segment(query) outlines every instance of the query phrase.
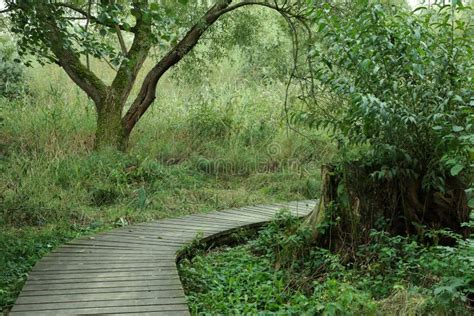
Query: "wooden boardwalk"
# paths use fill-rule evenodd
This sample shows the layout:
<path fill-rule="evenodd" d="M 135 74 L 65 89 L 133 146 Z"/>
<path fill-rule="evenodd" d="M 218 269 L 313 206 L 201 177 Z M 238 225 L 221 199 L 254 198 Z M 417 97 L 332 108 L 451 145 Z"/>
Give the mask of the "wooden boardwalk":
<path fill-rule="evenodd" d="M 56 315 L 127 314 L 172 315 L 190 315 L 176 265 L 176 259 L 179 251 L 199 234 L 206 240 L 212 239 L 240 228 L 259 225 L 270 220 L 276 211 L 286 207 L 295 215 L 301 217 L 307 215 L 315 205 L 315 201 L 300 201 L 289 203 L 247 207 L 208 213 L 203 213 L 139 224 L 117 229 L 90 237 L 83 237 L 72 241 L 58 248 L 40 260 L 33 269 L 12 310 L 10 315 Z"/>

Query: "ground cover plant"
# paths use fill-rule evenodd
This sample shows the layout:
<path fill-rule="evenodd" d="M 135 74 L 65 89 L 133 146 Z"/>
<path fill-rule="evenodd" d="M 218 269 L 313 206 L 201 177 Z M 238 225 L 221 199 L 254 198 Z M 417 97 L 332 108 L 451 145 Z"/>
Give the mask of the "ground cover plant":
<path fill-rule="evenodd" d="M 283 211 L 269 224 L 261 230 L 256 238 L 249 238 L 245 244 L 235 247 L 223 247 L 207 251 L 198 249 L 192 259 L 183 260 L 180 264 L 180 270 L 192 313 L 274 314 L 321 315 L 470 315 L 470 300 L 473 294 L 473 267 L 472 254 L 474 246 L 473 238 L 465 239 L 448 231 L 430 231 L 426 234 L 440 236 L 448 234 L 456 239 L 456 246 L 442 246 L 435 244 L 428 247 L 416 236 L 408 237 L 394 236 L 385 231 L 373 229 L 370 233 L 371 239 L 370 243 L 360 245 L 350 259 L 342 253 L 334 253 L 311 244 L 311 231 L 302 228 L 301 222 Z"/>

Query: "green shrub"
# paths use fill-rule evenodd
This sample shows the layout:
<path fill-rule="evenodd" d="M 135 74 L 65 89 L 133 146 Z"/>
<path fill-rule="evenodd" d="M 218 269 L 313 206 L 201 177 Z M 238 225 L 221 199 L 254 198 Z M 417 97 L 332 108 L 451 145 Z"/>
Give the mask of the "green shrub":
<path fill-rule="evenodd" d="M 0 36 L 0 96 L 9 99 L 14 99 L 24 95 L 28 92 L 24 70 L 24 67 L 21 63 L 17 62 L 16 46 L 8 38 Z"/>
<path fill-rule="evenodd" d="M 188 121 L 190 132 L 194 137 L 203 139 L 208 138 L 223 138 L 230 135 L 233 125 L 233 118 L 232 113 L 227 110 L 219 110 L 212 107 L 212 105 L 204 104 L 202 106 L 194 107 L 191 111 Z"/>
<path fill-rule="evenodd" d="M 310 54 L 314 61 L 314 81 L 306 88 L 314 93 L 304 97 L 309 105 L 308 112 L 295 114 L 295 118 L 317 127 L 331 127 L 340 134 L 342 146 L 370 145 L 369 151 L 364 152 L 362 159 L 381 169 L 371 175 L 380 180 L 405 179 L 418 179 L 424 191 L 434 188 L 442 193 L 449 188 L 445 182 L 450 176 L 465 176 L 465 186 L 472 175 L 472 149 L 474 144 L 473 103 L 473 27 L 472 13 L 474 8 L 457 1 L 450 5 L 420 9 L 415 15 L 411 12 L 366 1 L 368 5 L 364 5 L 356 12 L 342 18 L 337 14 L 327 14 L 328 6 L 314 13 L 314 20 L 320 32 Z M 338 100 L 334 105 L 324 103 L 328 97 Z"/>

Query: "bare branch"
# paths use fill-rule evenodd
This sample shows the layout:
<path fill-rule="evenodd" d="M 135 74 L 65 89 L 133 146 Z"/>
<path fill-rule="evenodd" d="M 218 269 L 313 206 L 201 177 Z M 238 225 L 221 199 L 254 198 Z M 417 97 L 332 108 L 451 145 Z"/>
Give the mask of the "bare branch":
<path fill-rule="evenodd" d="M 191 29 L 187 33 L 176 46 L 175 46 L 151 69 L 145 78 L 140 91 L 138 95 L 125 115 L 122 121 L 125 129 L 130 132 L 141 117 L 149 107 L 156 97 L 156 87 L 159 80 L 164 73 L 183 58 L 196 44 L 206 30 L 224 13 L 220 13 L 228 7 L 232 0 L 220 1 L 211 7 Z"/>
<path fill-rule="evenodd" d="M 120 45 L 121 49 L 123 54 L 126 55 L 128 51 L 124 40 L 120 29 L 119 26 L 120 25 L 115 25 L 115 27 L 117 35 Z"/>

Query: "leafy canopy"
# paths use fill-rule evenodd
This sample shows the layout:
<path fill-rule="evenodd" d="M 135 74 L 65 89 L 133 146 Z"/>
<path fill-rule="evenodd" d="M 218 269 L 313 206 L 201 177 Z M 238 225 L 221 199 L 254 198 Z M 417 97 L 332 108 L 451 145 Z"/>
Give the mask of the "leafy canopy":
<path fill-rule="evenodd" d="M 150 24 L 151 28 L 146 40 L 152 45 L 162 49 L 167 48 L 176 43 L 185 30 L 183 28 L 193 22 L 203 13 L 207 6 L 203 0 L 190 3 L 186 1 L 179 1 L 175 3 L 171 1 L 156 2 L 140 1 L 115 1 L 111 0 L 91 1 L 71 1 L 59 2 L 23 0 L 24 1 L 6 1 L 7 7 L 11 9 L 10 19 L 12 23 L 11 31 L 18 36 L 19 52 L 21 56 L 33 55 L 38 58 L 40 63 L 55 62 L 57 57 L 51 50 L 48 40 L 50 34 L 48 29 L 44 27 L 45 16 L 57 25 L 65 41 L 64 46 L 79 55 L 90 55 L 99 59 L 106 59 L 114 66 L 119 66 L 125 57 L 126 53 L 117 43 L 117 36 L 125 37 L 123 45 L 131 34 L 136 32 L 137 20 L 141 20 L 145 24 Z M 43 14 L 46 9 L 48 14 Z"/>

